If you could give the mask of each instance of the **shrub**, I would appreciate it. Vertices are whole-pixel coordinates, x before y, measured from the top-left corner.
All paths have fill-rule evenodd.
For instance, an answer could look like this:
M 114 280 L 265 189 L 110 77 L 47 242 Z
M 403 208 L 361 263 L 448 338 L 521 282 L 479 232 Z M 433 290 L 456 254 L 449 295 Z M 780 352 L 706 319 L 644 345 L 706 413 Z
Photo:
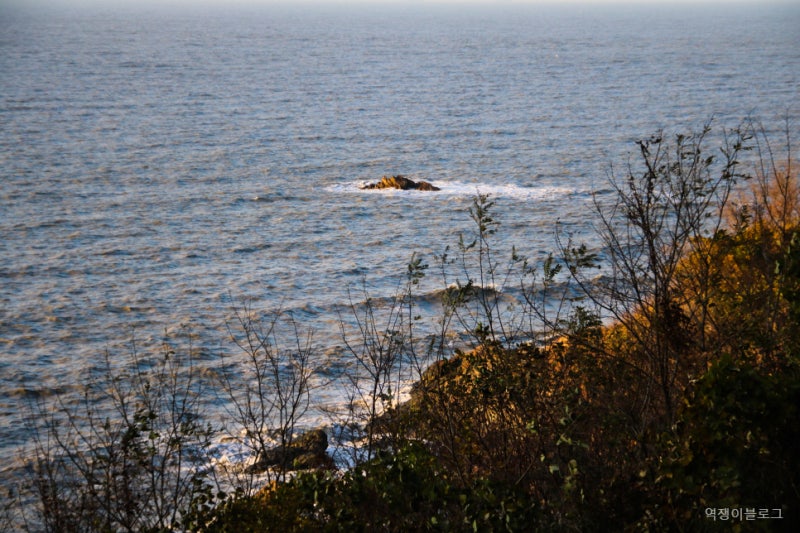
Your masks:
M 536 507 L 524 492 L 509 485 L 496 484 L 486 480 L 479 480 L 468 488 L 454 485 L 450 472 L 419 444 L 410 444 L 391 454 L 386 453 L 341 475 L 318 473 L 303 474 L 283 484 L 277 484 L 254 497 L 236 501 L 222 508 L 207 531 L 327 531 L 358 532 L 380 531 L 395 532 L 418 531 L 531 531 L 542 530 L 537 525 Z
M 663 435 L 664 454 L 657 464 L 655 484 L 665 517 L 682 527 L 692 527 L 707 524 L 704 508 L 781 508 L 784 519 L 779 525 L 788 531 L 800 521 L 800 452 L 795 444 L 800 441 L 800 370 L 796 362 L 777 373 L 768 373 L 751 362 L 735 361 L 730 357 L 724 357 L 715 363 L 697 384 L 682 409 L 675 431 Z M 762 525 L 762 530 L 773 530 L 774 525 Z
M 127 367 L 120 371 L 113 367 L 107 354 L 105 374 L 87 384 L 83 401 L 73 408 L 59 400 L 53 406 L 39 405 L 39 420 L 44 423 L 43 428 L 35 428 L 36 458 L 32 468 L 35 495 L 38 501 L 38 517 L 33 522 L 34 528 L 49 531 L 163 531 L 182 528 L 195 508 L 209 504 L 216 496 L 213 478 L 204 469 L 214 430 L 202 420 L 200 403 L 204 388 L 192 359 L 192 351 L 182 356 L 165 344 L 161 357 L 150 365 L 138 356 L 134 346 Z

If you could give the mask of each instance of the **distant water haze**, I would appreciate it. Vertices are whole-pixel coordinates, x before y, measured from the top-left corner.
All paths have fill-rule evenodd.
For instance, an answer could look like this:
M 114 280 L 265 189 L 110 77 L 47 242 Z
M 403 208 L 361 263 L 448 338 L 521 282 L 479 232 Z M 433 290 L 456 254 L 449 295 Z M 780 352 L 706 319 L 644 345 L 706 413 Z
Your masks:
M 471 226 L 466 211 L 478 191 L 495 198 L 501 250 L 516 249 L 536 261 L 552 250 L 556 220 L 592 247 L 591 194 L 606 194 L 609 163 L 623 173 L 637 140 L 665 127 L 670 131 L 696 130 L 712 117 L 720 130 L 752 115 L 770 128 L 800 128 L 800 18 L 797 6 L 753 6 L 668 9 L 504 6 L 472 8 L 343 7 L 319 9 L 275 7 L 198 10 L 114 9 L 4 10 L 0 22 L 0 418 L 0 454 L 12 459 L 29 438 L 21 419 L 26 401 L 58 392 L 69 394 L 83 379 L 102 368 L 103 354 L 125 355 L 134 337 L 141 351 L 156 349 L 162 338 L 189 324 L 208 365 L 219 351 L 231 349 L 224 330 L 236 303 L 248 298 L 256 310 L 287 310 L 313 330 L 321 354 L 334 354 L 341 343 L 337 314 L 364 285 L 375 298 L 392 296 L 402 281 L 412 251 L 431 261 Z M 434 183 L 442 191 L 365 191 L 359 187 L 391 173 Z M 433 275 L 420 286 L 421 301 L 441 287 Z M 2 465 L 4 478 L 14 465 Z

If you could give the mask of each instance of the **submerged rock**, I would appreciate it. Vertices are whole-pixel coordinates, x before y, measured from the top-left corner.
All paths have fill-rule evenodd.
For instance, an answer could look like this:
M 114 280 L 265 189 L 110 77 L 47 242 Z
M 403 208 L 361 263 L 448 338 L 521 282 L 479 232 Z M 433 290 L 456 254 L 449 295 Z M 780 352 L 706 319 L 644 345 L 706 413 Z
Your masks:
M 420 181 L 416 182 L 401 175 L 396 176 L 383 176 L 379 182 L 363 186 L 362 189 L 390 189 L 390 188 L 402 190 L 438 191 L 441 189 L 425 181 Z
M 328 444 L 327 434 L 322 429 L 306 432 L 286 446 L 279 446 L 265 451 L 252 466 L 247 469 L 252 473 L 260 473 L 273 466 L 281 466 L 294 470 L 317 468 L 321 469 L 333 468 L 333 460 L 326 452 Z

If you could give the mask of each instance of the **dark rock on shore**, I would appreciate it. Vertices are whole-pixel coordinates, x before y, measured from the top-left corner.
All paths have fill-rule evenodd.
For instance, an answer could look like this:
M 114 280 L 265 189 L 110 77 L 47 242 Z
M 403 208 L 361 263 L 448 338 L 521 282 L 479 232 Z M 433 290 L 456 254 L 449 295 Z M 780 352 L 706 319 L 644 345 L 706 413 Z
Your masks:
M 252 466 L 248 467 L 248 472 L 253 473 L 263 472 L 274 466 L 281 466 L 291 470 L 314 469 L 330 469 L 335 467 L 332 459 L 326 452 L 328 444 L 327 434 L 322 429 L 307 432 L 291 442 L 288 446 L 279 446 L 265 451 Z
M 402 190 L 438 191 L 441 188 L 439 188 L 426 181 L 414 181 L 401 175 L 395 176 L 383 176 L 379 182 L 363 186 L 362 189 L 388 189 L 390 188 Z

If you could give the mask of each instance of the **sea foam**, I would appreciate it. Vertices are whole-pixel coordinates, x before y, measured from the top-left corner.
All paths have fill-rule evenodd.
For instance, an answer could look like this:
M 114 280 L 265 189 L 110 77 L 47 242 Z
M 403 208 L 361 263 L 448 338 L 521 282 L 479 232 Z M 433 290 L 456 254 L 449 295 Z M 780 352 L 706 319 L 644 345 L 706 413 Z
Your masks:
M 367 180 L 359 180 L 334 184 L 325 188 L 327 192 L 343 194 L 352 193 L 371 195 L 404 195 L 435 198 L 440 197 L 471 197 L 479 195 L 486 195 L 497 198 L 509 198 L 524 201 L 562 198 L 566 196 L 582 192 L 569 187 L 553 186 L 525 186 L 513 183 L 489 183 L 437 180 L 426 180 L 441 190 L 437 191 L 427 191 L 384 189 L 363 189 L 371 182 Z

